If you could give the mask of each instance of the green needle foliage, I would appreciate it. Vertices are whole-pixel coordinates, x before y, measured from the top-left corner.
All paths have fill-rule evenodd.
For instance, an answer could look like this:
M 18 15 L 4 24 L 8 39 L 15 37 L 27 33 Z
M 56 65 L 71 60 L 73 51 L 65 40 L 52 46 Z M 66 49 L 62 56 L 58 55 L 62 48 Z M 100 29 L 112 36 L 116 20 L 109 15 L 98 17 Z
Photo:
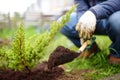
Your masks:
M 0 49 L 0 68 L 5 68 L 6 64 L 6 61 L 5 63 L 6 59 L 5 57 L 6 51 L 6 49 L 4 47 Z
M 70 14 L 73 12 L 76 7 L 76 5 L 72 7 L 62 18 L 61 22 L 53 22 L 50 27 L 50 31 L 47 31 L 37 36 L 35 35 L 32 36 L 28 39 L 25 38 L 25 33 L 23 27 L 24 27 L 23 23 L 21 23 L 18 30 L 15 35 L 15 37 L 11 45 L 11 49 L 7 50 L 6 48 L 6 50 L 2 49 L 0 51 L 0 57 L 5 59 L 3 60 L 5 60 L 7 65 L 6 64 L 6 68 L 9 68 L 15 70 L 20 70 L 20 71 L 24 69 L 27 69 L 29 72 L 38 62 L 39 64 L 39 60 L 43 57 L 44 53 L 43 52 L 45 48 L 45 47 L 49 45 L 50 41 L 52 41 L 52 40 L 61 27 L 62 27 L 68 22 L 70 18 Z
M 7 58 L 8 62 L 8 65 L 6 65 L 10 68 L 12 68 L 16 70 L 21 70 L 25 68 L 26 64 L 25 60 L 26 62 L 25 57 L 26 52 L 25 49 L 26 49 L 25 46 L 25 35 L 23 27 L 23 23 L 21 23 L 17 32 L 16 33 L 15 37 L 11 45 L 12 47 L 12 49 L 8 52 L 6 56 L 8 59 Z

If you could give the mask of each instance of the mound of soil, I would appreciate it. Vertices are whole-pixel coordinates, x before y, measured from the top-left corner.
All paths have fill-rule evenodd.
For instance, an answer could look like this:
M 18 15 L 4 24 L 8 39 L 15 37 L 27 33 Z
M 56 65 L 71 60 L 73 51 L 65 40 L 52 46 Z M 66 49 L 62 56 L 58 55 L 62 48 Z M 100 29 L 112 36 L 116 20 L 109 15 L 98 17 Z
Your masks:
M 43 69 L 47 64 L 47 62 L 42 62 L 44 63 L 39 64 L 30 72 L 29 72 L 25 70 L 20 72 L 21 71 L 7 70 L 0 70 L 0 80 L 91 80 L 87 77 L 83 75 L 87 73 L 92 71 L 88 70 L 76 70 L 72 71 L 69 73 L 65 73 L 63 69 L 59 67 L 55 67 L 50 71 L 44 71 Z
M 69 62 L 70 62 L 75 59 L 75 58 L 79 56 L 79 54 L 74 51 L 70 50 L 69 49 L 62 46 L 58 46 L 51 54 L 49 57 L 48 64 L 48 68 L 51 69 L 56 66 Z
M 72 72 L 68 74 L 64 73 L 64 70 L 62 68 L 58 67 L 55 66 L 57 66 L 71 61 L 79 55 L 79 54 L 75 52 L 61 46 L 58 46 L 51 54 L 49 58 L 48 62 L 44 62 L 39 64 L 35 67 L 33 68 L 31 72 L 30 72 L 26 70 L 21 71 L 7 70 L 0 70 L 0 80 L 78 80 L 80 78 L 81 80 L 81 76 L 79 75 L 83 72 L 78 71 L 80 72 L 76 72 L 78 73 L 76 74 Z M 88 80 L 86 79 L 84 78 L 84 80 Z
M 25 70 L 26 71 L 23 71 L 19 72 L 21 71 L 7 70 L 0 70 L 0 80 L 56 80 L 56 78 L 60 76 L 60 74 L 61 76 L 64 71 L 62 68 L 56 67 L 53 68 L 52 71 L 47 72 L 43 70 L 43 67 L 46 66 L 47 62 L 44 62 L 40 64 L 31 72 L 29 72 Z

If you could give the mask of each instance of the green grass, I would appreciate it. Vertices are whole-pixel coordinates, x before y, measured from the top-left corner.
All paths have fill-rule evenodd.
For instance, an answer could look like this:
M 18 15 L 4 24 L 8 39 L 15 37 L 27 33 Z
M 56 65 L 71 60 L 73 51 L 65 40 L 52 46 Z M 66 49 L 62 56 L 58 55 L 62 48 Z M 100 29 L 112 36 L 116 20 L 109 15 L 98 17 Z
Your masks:
M 0 29 L 0 38 L 8 38 L 8 39 L 13 37 L 17 29 L 17 28 L 12 29 L 6 28 L 2 29 Z M 28 27 L 30 28 L 25 28 L 25 36 L 28 37 L 29 37 L 34 34 L 38 34 L 36 33 L 36 29 L 32 26 Z
M 66 65 L 69 66 L 69 69 L 72 69 L 70 68 L 75 69 L 93 69 L 93 72 L 85 74 L 86 75 L 92 79 L 90 80 L 97 80 L 101 78 L 109 76 L 117 73 L 120 72 L 119 67 L 120 69 L 120 65 L 113 65 L 108 63 L 109 46 L 111 43 L 110 39 L 108 37 L 104 36 L 97 36 L 97 37 L 96 41 L 101 50 L 96 56 L 92 56 L 88 59 L 77 59 L 72 62 Z
M 11 29 L 5 28 L 4 29 L 0 29 L 0 38 L 10 38 L 12 35 L 13 37 L 13 35 L 16 30 L 15 29 Z

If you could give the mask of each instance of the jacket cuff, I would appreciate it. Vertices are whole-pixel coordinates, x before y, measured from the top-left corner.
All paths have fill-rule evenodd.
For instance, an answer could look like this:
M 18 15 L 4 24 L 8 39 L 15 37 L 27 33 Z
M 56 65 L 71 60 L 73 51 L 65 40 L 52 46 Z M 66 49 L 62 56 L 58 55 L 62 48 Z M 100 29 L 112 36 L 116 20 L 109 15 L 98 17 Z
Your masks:
M 88 10 L 92 12 L 93 12 L 93 13 L 96 17 L 97 18 L 98 18 L 97 14 L 95 10 L 91 8 L 91 9 Z
M 93 12 L 95 15 L 97 19 L 102 19 L 107 18 L 108 14 L 107 14 L 105 9 L 99 5 L 98 5 L 91 7 L 89 10 Z

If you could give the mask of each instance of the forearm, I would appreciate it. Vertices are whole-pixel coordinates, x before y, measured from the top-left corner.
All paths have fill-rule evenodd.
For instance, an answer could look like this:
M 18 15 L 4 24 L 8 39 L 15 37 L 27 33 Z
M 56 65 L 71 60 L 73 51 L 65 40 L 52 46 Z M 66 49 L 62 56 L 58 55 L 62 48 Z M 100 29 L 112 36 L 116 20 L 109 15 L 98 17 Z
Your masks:
M 89 10 L 93 12 L 96 16 L 97 19 L 101 19 L 109 17 L 109 16 L 115 12 L 120 10 L 120 0 L 108 0 L 103 2 L 99 4 L 98 4 L 95 6 L 90 8 Z

